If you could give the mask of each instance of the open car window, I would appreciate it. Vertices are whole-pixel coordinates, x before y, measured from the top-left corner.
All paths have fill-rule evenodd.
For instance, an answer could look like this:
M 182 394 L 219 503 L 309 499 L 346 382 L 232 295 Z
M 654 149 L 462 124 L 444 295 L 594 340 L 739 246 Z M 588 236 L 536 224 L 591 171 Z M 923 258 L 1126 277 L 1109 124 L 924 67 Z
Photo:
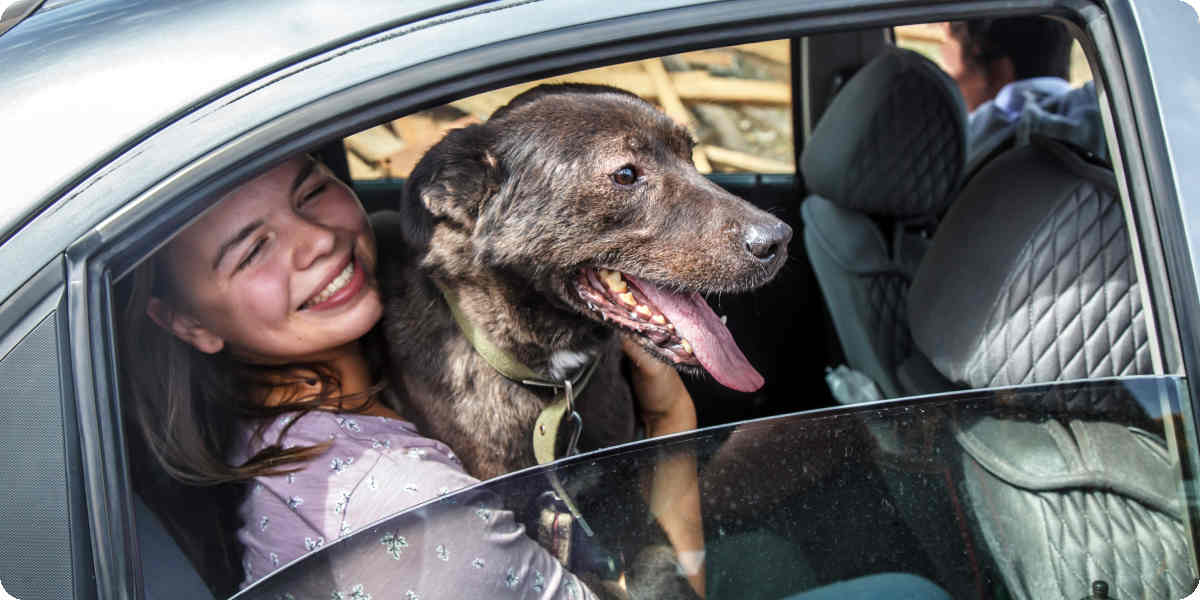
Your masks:
M 1182 597 L 1193 588 L 1195 501 L 1196 431 L 1187 414 L 1182 378 L 1150 376 L 950 393 L 816 411 L 722 426 L 581 455 L 476 485 L 365 527 L 284 568 L 244 591 L 238 598 L 297 598 L 440 597 L 465 570 L 486 571 L 502 582 L 540 575 L 515 564 L 487 564 L 458 547 L 452 525 L 466 518 L 484 521 L 512 508 L 518 521 L 525 517 L 523 501 L 549 491 L 547 476 L 554 473 L 573 494 L 595 536 L 573 534 L 574 551 L 591 558 L 572 563 L 581 569 L 626 559 L 656 542 L 632 536 L 631 515 L 644 514 L 639 485 L 660 462 L 681 454 L 699 457 L 709 598 L 782 598 L 832 584 L 888 572 L 925 578 L 955 597 L 1086 597 L 1099 581 L 1119 597 Z M 1119 552 L 1130 560 L 1118 573 L 1102 573 L 1083 565 L 1085 576 L 1066 589 L 1005 590 L 1005 581 L 1046 582 L 1047 556 L 1075 544 L 1087 544 L 1093 553 Z M 1089 517 L 1095 510 L 1110 513 L 1121 528 L 1099 527 Z M 1146 588 L 1147 569 L 1168 572 L 1160 589 Z M 1014 451 L 1041 457 L 1024 467 L 1004 459 Z M 668 508 L 678 498 L 654 503 Z
M 591 69 L 523 83 L 463 98 L 364 130 L 346 139 L 347 157 L 352 178 L 357 182 L 394 178 L 406 178 L 421 156 L 449 130 L 484 121 L 496 110 L 521 93 L 545 83 L 579 83 L 612 85 L 631 92 L 658 106 L 677 121 L 688 126 L 698 140 L 693 159 L 701 173 L 741 173 L 794 174 L 790 40 L 782 39 L 694 51 Z

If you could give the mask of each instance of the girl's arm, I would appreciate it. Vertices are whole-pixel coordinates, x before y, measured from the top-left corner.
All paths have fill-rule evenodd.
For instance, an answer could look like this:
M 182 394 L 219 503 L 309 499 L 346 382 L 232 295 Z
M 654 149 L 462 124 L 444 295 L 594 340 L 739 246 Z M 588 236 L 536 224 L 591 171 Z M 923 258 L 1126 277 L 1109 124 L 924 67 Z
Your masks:
M 664 455 L 657 464 L 649 490 L 650 509 L 665 531 L 694 590 L 701 596 L 705 596 L 704 544 L 696 459 L 694 454 L 679 452 Z M 632 362 L 632 385 L 648 438 L 696 429 L 697 419 L 693 402 L 677 372 L 671 367 L 653 358 L 634 343 L 622 338 L 623 350 Z

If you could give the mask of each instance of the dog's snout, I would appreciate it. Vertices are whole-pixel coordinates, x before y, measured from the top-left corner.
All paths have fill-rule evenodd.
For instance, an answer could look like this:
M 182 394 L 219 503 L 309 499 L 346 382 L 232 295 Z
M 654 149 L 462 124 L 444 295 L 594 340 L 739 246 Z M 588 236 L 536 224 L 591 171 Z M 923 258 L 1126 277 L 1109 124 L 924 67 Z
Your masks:
M 774 259 L 781 249 L 786 247 L 792 236 L 792 228 L 780 220 L 772 224 L 753 224 L 748 226 L 745 231 L 744 244 L 747 251 L 756 258 L 764 262 Z

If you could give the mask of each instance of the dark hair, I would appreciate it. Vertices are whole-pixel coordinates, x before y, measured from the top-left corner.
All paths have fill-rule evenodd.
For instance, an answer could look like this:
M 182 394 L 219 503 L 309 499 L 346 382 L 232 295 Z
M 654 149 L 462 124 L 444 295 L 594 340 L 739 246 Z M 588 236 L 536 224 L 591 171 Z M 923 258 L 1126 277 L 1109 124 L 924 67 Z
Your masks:
M 984 67 L 991 61 L 1007 57 L 1012 61 L 1016 80 L 1044 76 L 1067 78 L 1069 74 L 1072 37 L 1064 24 L 1052 19 L 1040 17 L 1020 17 L 1016 18 L 970 20 L 951 23 L 950 34 L 958 40 L 962 48 L 964 62 Z

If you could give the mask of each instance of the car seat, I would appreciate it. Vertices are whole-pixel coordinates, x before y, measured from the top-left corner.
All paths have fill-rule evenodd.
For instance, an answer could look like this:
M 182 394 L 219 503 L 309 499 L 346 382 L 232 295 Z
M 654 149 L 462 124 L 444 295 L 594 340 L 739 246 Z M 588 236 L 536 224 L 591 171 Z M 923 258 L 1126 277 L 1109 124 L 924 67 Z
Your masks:
M 915 345 L 941 375 L 957 385 L 980 388 L 1153 373 L 1144 305 L 1113 171 L 1088 162 L 1060 143 L 1041 138 L 997 157 L 972 178 L 942 222 L 909 290 L 909 321 Z M 1137 402 L 1114 386 L 1065 385 L 1041 397 L 1037 407 L 970 419 L 950 417 L 949 429 L 960 456 L 960 486 L 975 529 L 1013 598 L 1082 598 L 1090 595 L 1093 582 L 1105 581 L 1113 598 L 1181 598 L 1192 591 L 1193 577 L 1177 462 L 1162 437 L 1148 432 L 1157 428 Z
M 144 598 L 151 600 L 183 598 L 199 600 L 211 600 L 213 596 L 201 577 L 162 523 L 140 497 L 134 495 L 134 514 L 139 552 L 142 558 L 141 566 Z
M 906 316 L 906 298 L 912 276 L 927 246 L 927 229 L 950 202 L 958 188 L 966 156 L 966 109 L 953 81 L 933 63 L 913 51 L 890 48 L 858 72 L 836 96 L 820 120 L 802 154 L 801 167 L 810 196 L 803 202 L 804 242 L 849 366 L 870 378 L 887 398 L 904 393 L 896 371 L 913 350 Z

